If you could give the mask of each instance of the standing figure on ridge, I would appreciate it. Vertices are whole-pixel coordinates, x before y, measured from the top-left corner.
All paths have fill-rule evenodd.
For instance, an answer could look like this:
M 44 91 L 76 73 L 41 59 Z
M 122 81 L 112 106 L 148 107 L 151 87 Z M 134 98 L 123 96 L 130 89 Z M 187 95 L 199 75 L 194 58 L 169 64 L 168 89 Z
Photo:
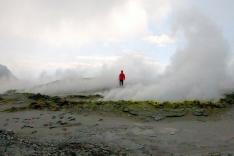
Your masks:
M 121 70 L 121 73 L 119 75 L 119 84 L 121 88 L 124 84 L 125 76 L 125 74 L 123 72 L 123 70 Z

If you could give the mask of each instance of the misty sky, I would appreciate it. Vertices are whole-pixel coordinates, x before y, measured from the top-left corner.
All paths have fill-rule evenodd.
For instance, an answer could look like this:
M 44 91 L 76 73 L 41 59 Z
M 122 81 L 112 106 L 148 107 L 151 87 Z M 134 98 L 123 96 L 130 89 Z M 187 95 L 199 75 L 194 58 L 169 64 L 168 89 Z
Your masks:
M 174 53 L 178 47 L 182 47 L 187 43 L 183 39 L 182 35 L 174 32 L 173 26 L 175 22 L 175 13 L 181 9 L 194 9 L 208 17 L 216 23 L 221 30 L 225 38 L 228 42 L 232 52 L 234 47 L 234 1 L 232 0 L 131 0 L 35 0 L 0 0 L 0 63 L 8 66 L 14 73 L 17 77 L 24 78 L 34 75 L 39 75 L 43 72 L 49 72 L 61 69 L 94 70 L 104 64 L 107 65 L 120 56 L 139 55 L 151 61 L 153 60 L 162 66 L 164 66 L 170 63 L 170 58 Z

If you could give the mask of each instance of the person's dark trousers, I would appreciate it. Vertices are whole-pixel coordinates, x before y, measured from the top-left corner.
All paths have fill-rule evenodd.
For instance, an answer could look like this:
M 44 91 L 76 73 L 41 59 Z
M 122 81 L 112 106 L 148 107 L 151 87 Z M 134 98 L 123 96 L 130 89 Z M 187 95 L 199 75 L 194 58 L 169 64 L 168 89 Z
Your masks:
M 120 86 L 123 86 L 123 80 L 120 80 L 119 83 Z

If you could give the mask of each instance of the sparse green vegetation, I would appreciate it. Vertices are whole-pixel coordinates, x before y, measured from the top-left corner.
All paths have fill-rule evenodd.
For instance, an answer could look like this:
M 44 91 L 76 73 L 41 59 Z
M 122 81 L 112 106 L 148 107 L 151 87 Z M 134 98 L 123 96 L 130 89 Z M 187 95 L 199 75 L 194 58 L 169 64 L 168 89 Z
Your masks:
M 101 99 L 104 98 L 100 95 L 70 95 L 65 97 L 51 96 L 39 94 L 27 93 L 18 93 L 10 91 L 0 96 L 0 100 L 4 100 L 4 103 L 15 103 L 18 101 L 23 101 L 26 106 L 18 107 L 13 106 L 13 107 L 4 111 L 10 112 L 21 111 L 31 109 L 43 110 L 44 109 L 53 111 L 57 111 L 62 109 L 66 109 L 78 112 L 94 111 L 98 111 L 109 112 L 131 114 L 129 115 L 138 116 L 151 117 L 158 116 L 158 113 L 166 117 L 179 117 L 191 112 L 191 114 L 198 116 L 206 116 L 213 112 L 216 112 L 216 110 L 225 108 L 233 104 L 234 104 L 234 93 L 227 94 L 221 99 L 217 101 L 200 101 L 196 100 L 176 101 L 177 102 L 169 101 L 162 102 L 156 101 L 132 101 L 130 100 L 126 101 L 122 100 L 116 101 L 106 101 Z

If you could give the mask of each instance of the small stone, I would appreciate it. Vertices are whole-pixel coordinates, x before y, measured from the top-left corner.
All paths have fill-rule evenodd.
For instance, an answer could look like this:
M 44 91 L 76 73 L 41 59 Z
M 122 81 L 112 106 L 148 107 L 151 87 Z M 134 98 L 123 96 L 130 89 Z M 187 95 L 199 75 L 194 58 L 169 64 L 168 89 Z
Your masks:
M 31 146 L 35 149 L 39 146 L 35 144 L 34 144 Z
M 194 109 L 192 112 L 193 115 L 196 116 L 208 116 L 208 114 L 205 109 Z
M 23 125 L 21 128 L 21 129 L 26 128 L 35 128 L 33 126 L 27 125 Z
M 134 111 L 135 110 L 130 110 L 128 113 L 135 116 L 139 115 L 138 112 Z
M 159 113 L 158 113 L 154 115 L 152 115 L 152 116 L 155 121 L 159 121 L 165 119 L 167 117 Z
M 49 129 L 57 128 L 56 127 L 56 126 L 50 126 Z
M 69 123 L 65 122 L 61 122 L 60 125 L 67 125 Z
M 68 120 L 71 121 L 75 121 L 77 119 L 73 117 L 68 117 Z
M 43 124 L 44 127 L 48 127 L 50 125 L 48 124 Z
M 37 130 L 35 130 L 30 133 L 33 134 L 37 133 Z
M 63 125 L 69 124 L 66 122 L 64 122 L 60 120 L 56 123 L 58 124 Z
M 123 107 L 123 112 L 129 112 L 129 108 L 125 107 L 124 109 Z

